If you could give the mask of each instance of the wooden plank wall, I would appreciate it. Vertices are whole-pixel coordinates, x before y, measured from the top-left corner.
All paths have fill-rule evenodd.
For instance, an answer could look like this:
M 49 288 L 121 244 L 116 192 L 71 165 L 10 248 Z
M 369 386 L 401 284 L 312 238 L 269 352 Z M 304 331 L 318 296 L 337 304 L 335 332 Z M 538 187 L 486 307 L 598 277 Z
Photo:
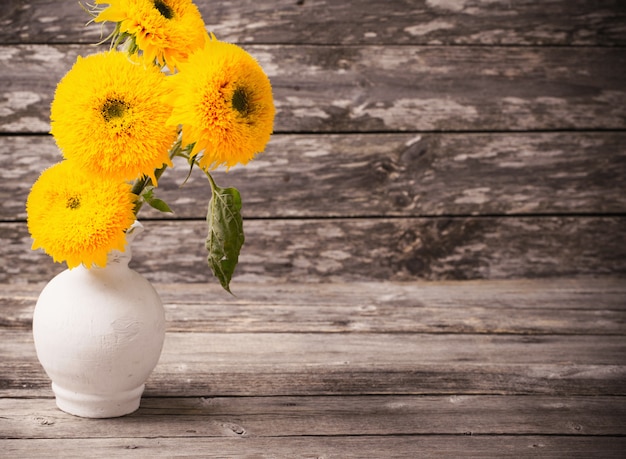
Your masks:
M 515 0 L 363 0 L 347 2 L 300 0 L 238 0 L 227 2 L 196 0 L 209 29 L 220 39 L 241 44 L 261 62 L 273 82 L 277 111 L 275 134 L 265 153 L 246 167 L 215 174 L 219 184 L 237 186 L 243 194 L 246 240 L 233 285 L 238 281 L 324 282 L 328 281 L 485 279 L 626 274 L 626 4 L 618 0 Z M 35 0 L 27 2 L 8 0 L 0 11 L 0 225 L 1 283 L 43 282 L 62 269 L 42 253 L 29 251 L 30 241 L 25 224 L 24 201 L 40 170 L 60 159 L 53 140 L 49 135 L 49 107 L 56 84 L 78 56 L 93 52 L 100 28 L 83 26 L 87 17 L 75 1 Z M 174 217 L 148 212 L 142 216 L 147 231 L 135 243 L 133 265 L 153 282 L 205 282 L 212 277 L 203 267 L 207 185 L 198 173 L 180 190 L 186 169 L 178 166 L 160 182 L 160 196 L 173 206 Z

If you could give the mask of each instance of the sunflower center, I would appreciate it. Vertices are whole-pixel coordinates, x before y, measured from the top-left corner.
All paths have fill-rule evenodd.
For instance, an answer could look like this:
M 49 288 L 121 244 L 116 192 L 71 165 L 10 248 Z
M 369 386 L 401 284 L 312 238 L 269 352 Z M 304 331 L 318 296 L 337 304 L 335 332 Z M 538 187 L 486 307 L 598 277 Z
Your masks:
M 72 196 L 67 199 L 66 204 L 66 208 L 73 210 L 75 210 L 79 208 L 81 204 L 80 198 L 77 196 Z
M 172 19 L 174 15 L 172 8 L 163 1 L 161 0 L 155 0 L 154 2 L 154 6 L 157 11 L 164 17 L 167 19 Z
M 124 114 L 129 107 L 124 101 L 117 99 L 108 99 L 105 103 L 101 110 L 102 115 L 107 122 L 115 118 L 122 118 Z
M 231 103 L 233 108 L 238 111 L 241 115 L 245 116 L 249 114 L 250 110 L 250 104 L 249 97 L 246 91 L 242 88 L 237 88 L 233 94 Z

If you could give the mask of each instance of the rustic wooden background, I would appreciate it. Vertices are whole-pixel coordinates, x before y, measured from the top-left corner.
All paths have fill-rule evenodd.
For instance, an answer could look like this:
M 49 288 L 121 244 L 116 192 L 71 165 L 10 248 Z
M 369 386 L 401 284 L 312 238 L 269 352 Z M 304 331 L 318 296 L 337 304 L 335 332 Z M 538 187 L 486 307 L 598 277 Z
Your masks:
M 220 39 L 240 43 L 261 62 L 273 83 L 277 108 L 275 133 L 265 153 L 246 167 L 216 174 L 217 183 L 239 187 L 243 197 L 246 239 L 233 283 L 235 291 L 237 282 L 506 279 L 626 273 L 626 2 L 612 1 L 361 0 L 356 2 L 238 0 L 231 2 L 197 1 L 208 26 Z M 99 26 L 83 27 L 87 17 L 75 1 L 7 1 L 0 8 L 0 242 L 1 283 L 41 282 L 62 269 L 41 252 L 31 252 L 23 207 L 29 188 L 41 170 L 60 158 L 49 133 L 49 105 L 57 83 L 79 54 L 91 53 L 100 33 Z M 176 214 L 141 213 L 147 229 L 135 244 L 133 267 L 160 282 L 214 282 L 208 269 L 203 269 L 208 183 L 197 173 L 182 190 L 178 188 L 186 173 L 185 166 L 169 171 L 159 190 Z

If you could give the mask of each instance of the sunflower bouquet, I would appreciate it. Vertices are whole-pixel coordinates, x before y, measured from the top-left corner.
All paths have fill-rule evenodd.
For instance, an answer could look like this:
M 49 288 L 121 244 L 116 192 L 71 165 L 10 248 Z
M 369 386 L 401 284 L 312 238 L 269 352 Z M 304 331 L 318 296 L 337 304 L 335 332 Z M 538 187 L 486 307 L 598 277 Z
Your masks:
M 110 40 L 110 49 L 79 58 L 57 86 L 51 108 L 51 132 L 62 155 L 61 161 L 43 171 L 32 187 L 26 203 L 28 227 L 33 240 L 32 249 L 42 249 L 57 262 L 66 262 L 70 269 L 79 265 L 104 267 L 111 250 L 125 251 L 126 235 L 144 203 L 164 212 L 172 211 L 155 193 L 159 179 L 176 157 L 186 158 L 191 170 L 197 169 L 206 175 L 211 189 L 207 216 L 208 234 L 206 242 L 209 266 L 227 292 L 244 241 L 240 193 L 234 188 L 220 188 L 210 173 L 220 166 L 228 168 L 246 163 L 265 148 L 272 132 L 275 109 L 269 79 L 252 56 L 236 45 L 220 41 L 207 31 L 200 13 L 191 0 L 96 0 L 85 8 L 92 16 L 91 22 L 114 22 L 115 28 L 103 43 Z

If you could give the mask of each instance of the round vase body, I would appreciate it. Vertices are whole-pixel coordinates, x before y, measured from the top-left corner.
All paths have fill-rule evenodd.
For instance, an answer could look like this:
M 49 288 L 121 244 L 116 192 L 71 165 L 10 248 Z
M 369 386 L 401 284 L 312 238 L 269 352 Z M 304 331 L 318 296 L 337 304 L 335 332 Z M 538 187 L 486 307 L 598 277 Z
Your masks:
M 80 417 L 101 418 L 122 416 L 137 410 L 146 381 L 159 360 L 165 335 L 165 317 L 162 302 L 152 285 L 141 275 L 127 266 L 130 256 L 128 247 L 126 253 L 111 253 L 106 267 L 87 269 L 82 266 L 63 271 L 47 284 L 38 298 L 33 317 L 33 335 L 38 359 L 50 378 L 57 405 L 61 410 Z

